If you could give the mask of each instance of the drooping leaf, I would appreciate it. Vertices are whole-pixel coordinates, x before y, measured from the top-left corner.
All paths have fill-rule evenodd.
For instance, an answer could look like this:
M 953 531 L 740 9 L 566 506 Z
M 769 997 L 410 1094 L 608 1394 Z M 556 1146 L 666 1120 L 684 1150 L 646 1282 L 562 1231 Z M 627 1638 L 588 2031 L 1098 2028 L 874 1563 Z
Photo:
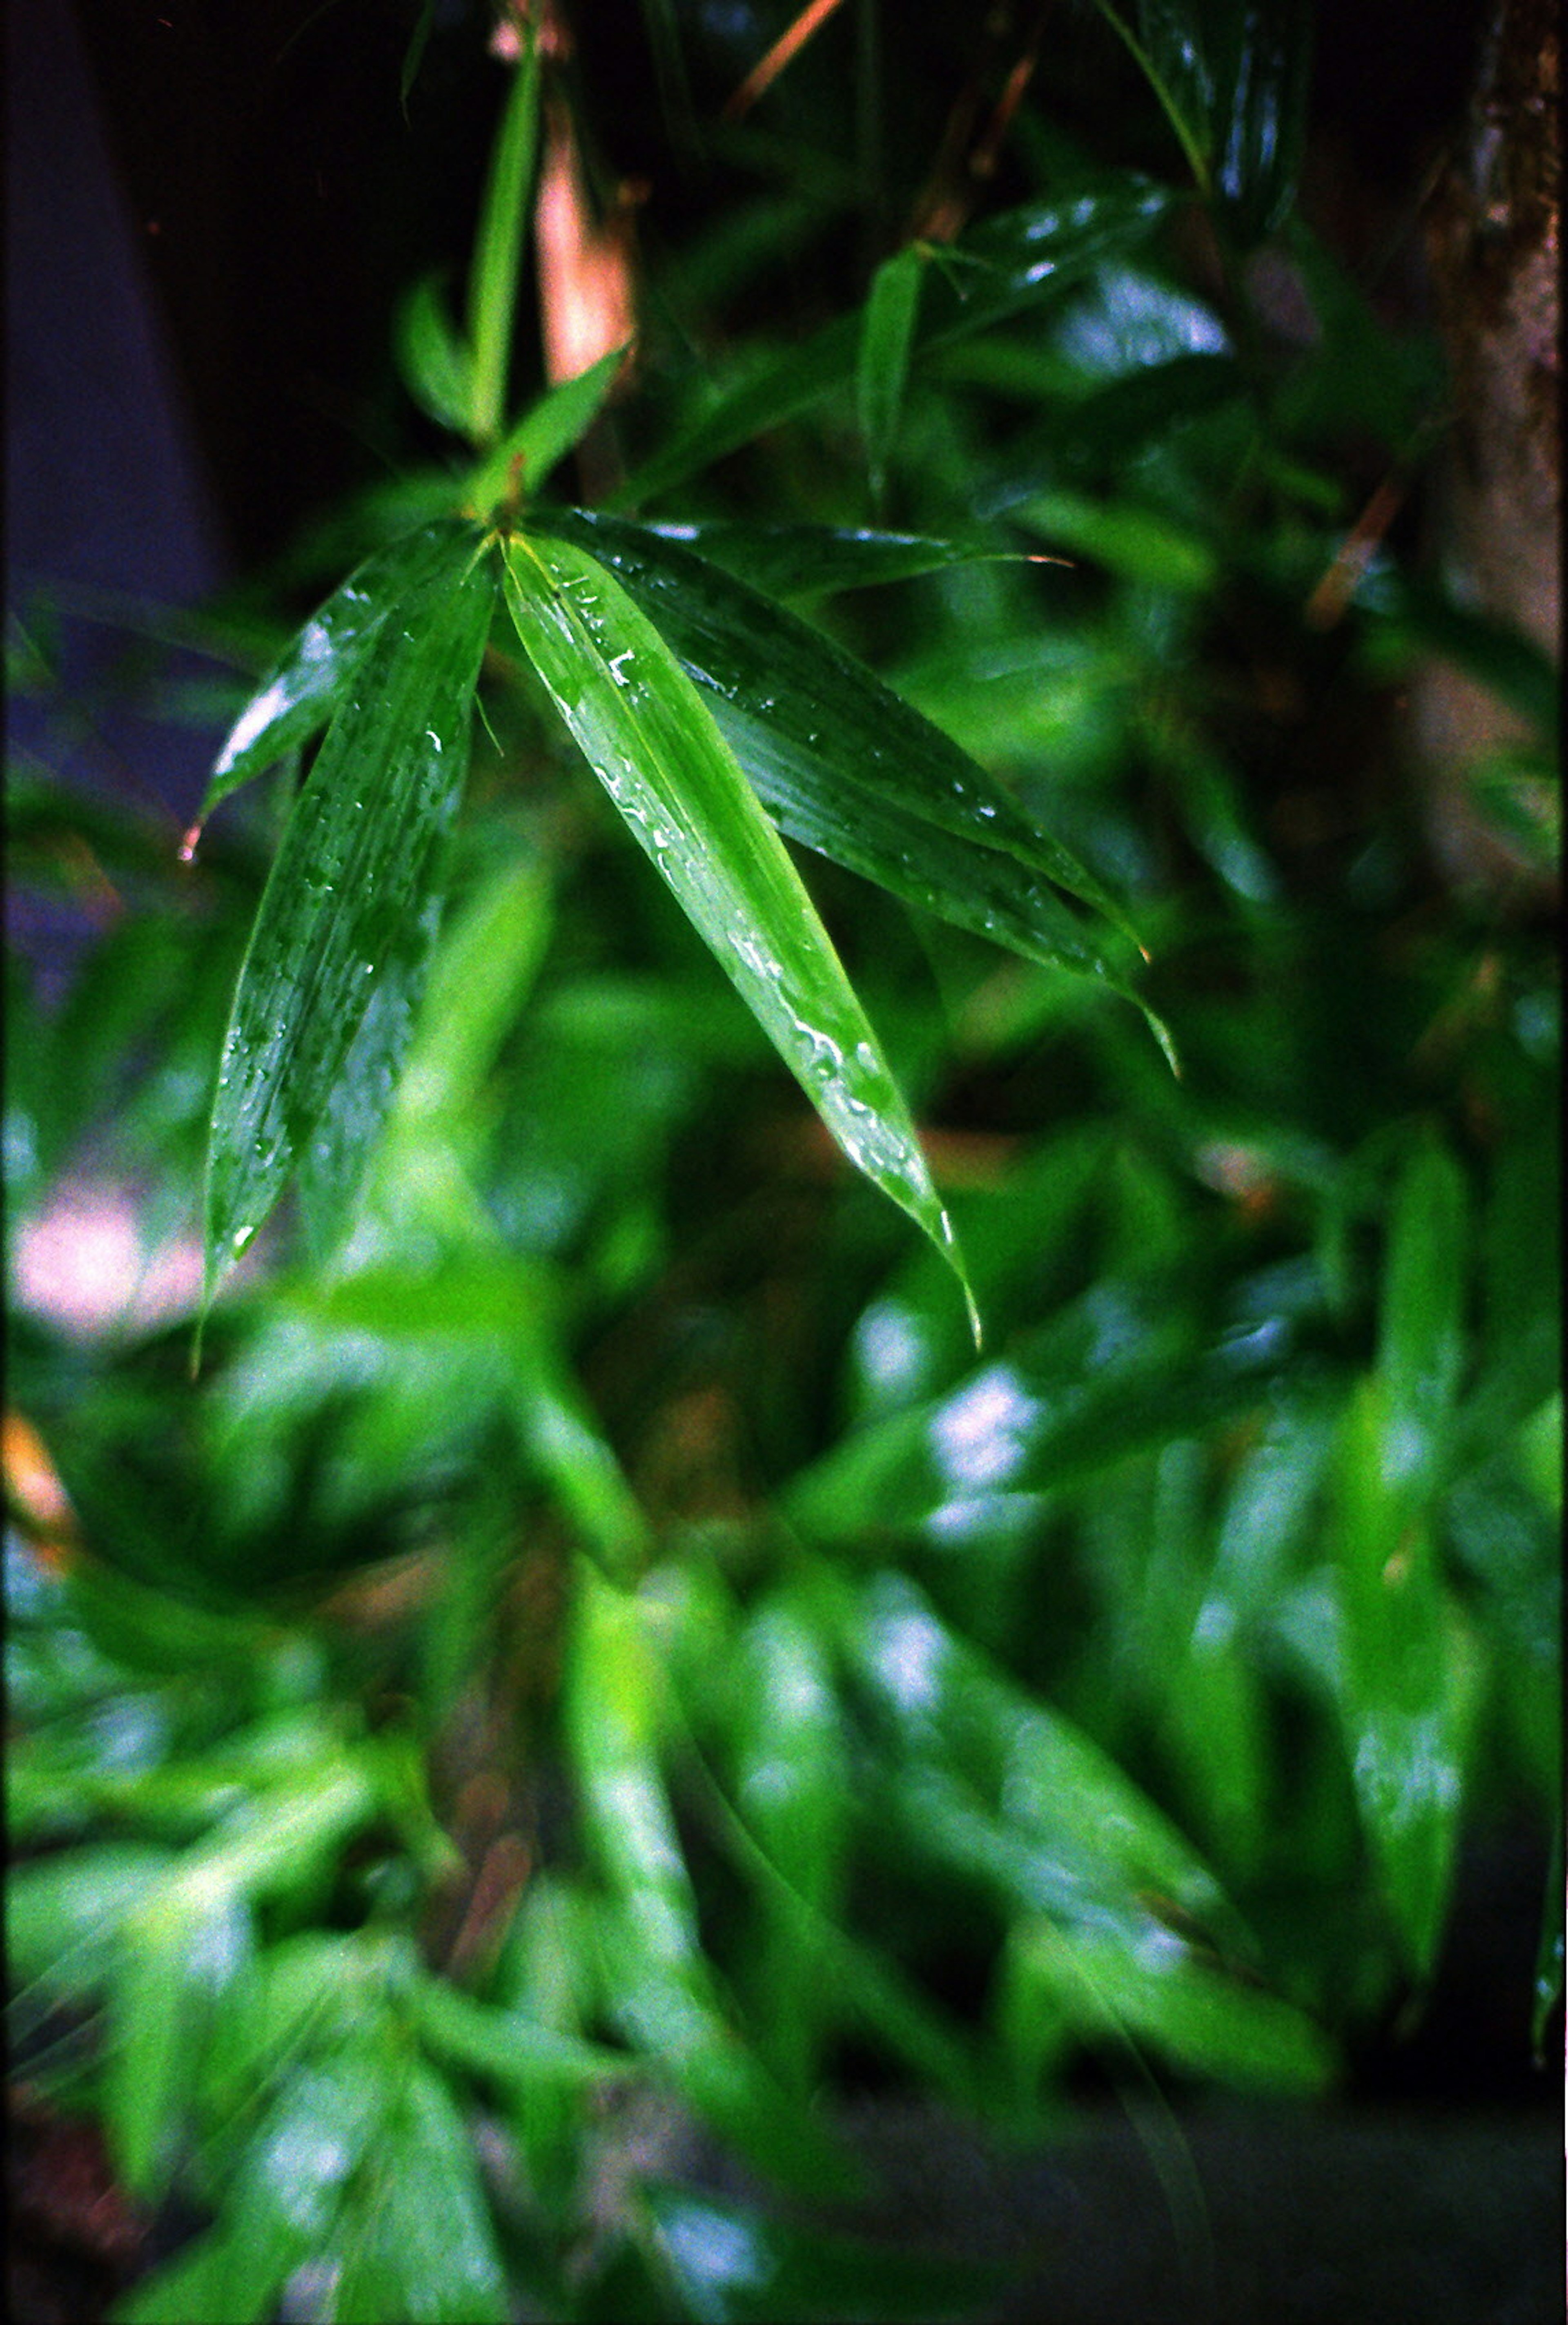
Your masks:
M 474 537 L 465 520 L 441 518 L 378 551 L 363 562 L 306 624 L 237 719 L 218 754 L 199 814 L 198 825 L 234 791 L 310 739 L 346 699 L 392 607 L 410 599 L 431 576 L 451 563 L 457 546 Z
M 401 950 L 429 894 L 436 843 L 452 817 L 466 775 L 471 701 L 493 602 L 493 571 L 473 560 L 473 533 L 447 536 L 444 560 L 428 583 L 382 622 L 291 815 L 246 952 L 223 1056 L 212 1119 L 207 1201 L 207 1268 L 209 1292 L 222 1268 L 248 1245 L 318 1128 L 368 1011 L 378 975 Z
M 665 538 L 614 517 L 567 511 L 540 517 L 540 529 L 585 547 L 614 572 L 696 682 L 758 792 L 784 831 L 908 898 L 1033 955 L 1121 985 L 1111 959 L 1051 890 L 1065 890 L 1121 926 L 1121 911 L 1095 878 L 1042 829 L 977 763 L 851 657 L 799 618 Z
M 869 1024 L 794 866 L 693 684 L 662 638 L 608 570 L 575 543 L 556 538 L 512 543 L 505 560 L 505 591 L 521 644 L 601 781 L 699 932 L 714 950 L 849 1158 L 916 1220 L 963 1277 L 953 1237 L 905 1106 Z

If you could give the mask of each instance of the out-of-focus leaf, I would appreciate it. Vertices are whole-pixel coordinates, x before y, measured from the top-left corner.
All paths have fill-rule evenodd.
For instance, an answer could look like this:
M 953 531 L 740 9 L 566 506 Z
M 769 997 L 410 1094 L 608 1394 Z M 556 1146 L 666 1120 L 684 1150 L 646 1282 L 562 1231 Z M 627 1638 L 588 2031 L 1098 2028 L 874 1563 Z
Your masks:
M 1335 1480 L 1335 1568 L 1342 1628 L 1343 1701 L 1358 1802 L 1401 1940 L 1418 1977 L 1431 1970 L 1447 1903 L 1462 1800 L 1466 1718 L 1473 1681 L 1464 1638 L 1443 1592 L 1432 1516 L 1463 1350 L 1462 1323 L 1468 1275 L 1463 1181 L 1452 1154 L 1433 1137 L 1417 1145 L 1396 1186 L 1384 1278 L 1377 1372 L 1360 1383 L 1345 1414 Z
M 473 534 L 448 536 L 440 577 L 380 625 L 352 694 L 337 713 L 289 822 L 262 902 L 235 996 L 214 1106 L 207 1200 L 207 1265 L 209 1293 L 222 1270 L 250 1243 L 319 1124 L 368 1009 L 379 970 L 404 947 L 408 924 L 420 919 L 433 875 L 436 843 L 453 815 L 465 780 L 472 698 L 490 616 L 493 581 L 488 567 L 471 565 Z M 386 1055 L 377 1055 L 378 1088 L 364 1093 L 366 1116 L 385 1098 Z
M 1019 1931 L 1010 1970 L 1025 1992 L 1013 1997 L 1012 2007 L 1060 2008 L 1080 2038 L 1150 2043 L 1180 2069 L 1245 2089 L 1302 2093 L 1323 2089 L 1333 2072 L 1333 2048 L 1313 2022 L 1286 2001 L 1222 1972 L 1171 1931 L 1152 1930 L 1130 1943 L 1121 1935 L 1084 1927 L 1066 1928 L 1040 1917 Z
M 482 516 L 515 488 L 529 499 L 537 494 L 558 462 L 585 436 L 608 399 L 627 354 L 626 347 L 612 349 L 580 374 L 548 391 L 507 434 L 476 476 L 470 496 L 475 513 Z
M 1421 1488 L 1423 1444 L 1419 1421 L 1399 1411 L 1391 1382 L 1378 1374 L 1361 1381 L 1345 1414 L 1334 1481 L 1333 1525 L 1344 1715 L 1358 1804 L 1400 1941 L 1417 1977 L 1430 1973 L 1448 1899 L 1463 1791 L 1462 1715 L 1465 1676 L 1441 1581 L 1431 1522 Z
M 1167 1818 L 1090 1738 L 1004 1678 L 940 1619 L 912 1584 L 890 1573 L 876 1579 L 844 1622 L 840 1646 L 890 1724 L 909 1772 L 892 1793 L 925 1845 L 1001 1888 L 1023 1910 L 1047 1909 L 1070 1922 L 1118 1909 L 1138 1923 L 1148 1917 L 1142 1899 L 1150 1891 L 1204 1922 L 1224 1913 L 1224 1902 L 1212 1875 Z
M 590 1846 L 613 1890 L 613 1902 L 599 1918 L 598 1939 L 605 1987 L 616 2024 L 639 2053 L 656 2065 L 696 2113 L 780 2183 L 821 2192 L 843 2191 L 855 2178 L 839 2147 L 771 2077 L 720 2011 L 699 1934 L 696 1896 L 659 1765 L 659 1746 L 669 1716 L 668 1684 L 651 1644 L 658 1601 L 618 1591 L 582 1569 L 567 1683 L 568 1734 Z
M 20 1985 L 37 1980 L 66 1994 L 89 1994 L 102 1978 L 112 1958 L 121 1923 L 160 1883 L 174 1860 L 171 1852 L 146 1841 L 104 1842 L 32 1859 L 13 1867 L 6 1880 L 5 1901 L 5 1943 L 12 1978 Z
M 1075 1486 L 1151 1443 L 1188 1434 L 1256 1400 L 1260 1382 L 1283 1360 L 1283 1350 L 1265 1343 L 1198 1345 L 1192 1317 L 1153 1286 L 1105 1283 L 1020 1343 L 1006 1359 L 980 1367 L 947 1394 L 846 1436 L 791 1482 L 784 1503 L 792 1523 L 823 1544 L 914 1531 L 933 1542 L 953 1544 L 1011 1515 L 1026 1526 L 1038 1509 L 1040 1494 Z
M 1200 191 L 1208 199 L 1219 194 L 1236 213 L 1243 234 L 1254 239 L 1276 227 L 1290 205 L 1300 160 L 1310 69 L 1310 16 L 1299 0 L 1138 0 L 1135 26 L 1122 5 L 1096 2 L 1138 61 L 1183 148 Z
M 981 766 L 860 665 L 794 616 L 659 536 L 620 520 L 580 513 L 544 520 L 552 534 L 581 543 L 615 572 L 699 686 L 762 801 L 787 833 L 914 901 L 1040 958 L 1119 983 L 1115 969 L 1091 933 L 1050 892 L 1058 887 L 1122 924 L 1121 913 L 1099 882 L 1034 822 Z
M 1186 593 L 1203 593 L 1213 588 L 1217 568 L 1213 550 L 1188 530 L 1153 511 L 1126 502 L 1105 504 L 1059 492 L 1038 495 L 1010 512 L 1041 538 L 1092 558 L 1130 579 Z
M 389 2318 L 405 2318 L 427 2325 L 503 2325 L 512 2312 L 471 2137 L 444 2080 L 417 2058 L 401 2062 L 380 2135 L 338 2216 L 333 2240 L 341 2261 L 330 2311 L 335 2325 L 385 2325 Z
M 1214 154 L 1217 186 L 1248 241 L 1276 231 L 1292 205 L 1302 159 L 1312 62 L 1312 14 L 1305 0 L 1232 0 L 1229 37 L 1222 49 L 1214 119 Z
M 1442 1432 L 1457 1391 L 1464 1352 L 1463 1321 L 1469 1269 L 1464 1182 L 1459 1167 L 1447 1147 L 1433 1138 L 1416 1147 L 1395 1190 L 1383 1283 L 1378 1367 L 1388 1431 L 1385 1485 L 1407 1495 L 1413 1510 L 1421 1508 L 1437 1484 L 1443 1449 Z
M 527 227 L 539 131 L 540 72 L 539 25 L 530 15 L 518 23 L 521 51 L 494 144 L 468 284 L 467 336 L 472 350 L 472 382 L 467 431 L 475 445 L 486 448 L 499 437 L 504 421 L 507 378 L 521 260 Z
M 835 1913 L 843 1883 L 850 1827 L 851 1770 L 845 1737 L 819 1634 L 798 1592 L 778 1589 L 755 1610 L 739 1644 L 739 1696 L 734 1713 L 733 1779 L 737 1811 L 752 1836 L 794 1892 L 816 1913 Z M 775 1894 L 765 1888 L 757 1898 L 761 1918 L 756 1953 L 756 2012 L 763 2052 L 788 2088 L 807 2093 L 812 2086 L 828 1995 L 814 1950 L 801 1942 L 797 1917 L 781 1912 Z
M 923 254 L 911 244 L 879 266 L 865 304 L 856 367 L 857 410 L 873 499 L 880 506 L 885 489 L 888 467 L 900 422 L 924 265 Z
M 946 1215 L 936 1195 L 900 1093 L 798 875 L 695 689 L 663 640 L 603 565 L 571 543 L 557 539 L 512 545 L 505 564 L 507 598 L 522 644 L 591 764 L 690 919 L 713 949 L 850 1159 L 921 1227 L 964 1279 Z
M 942 347 L 1050 300 L 1092 268 L 1145 242 L 1171 206 L 1168 191 L 1125 172 L 1117 179 L 990 218 L 954 248 L 936 255 L 921 296 L 916 350 Z M 617 508 L 644 505 L 753 437 L 800 413 L 853 378 L 862 339 L 860 319 L 847 315 L 802 345 L 751 369 L 740 381 L 711 396 L 613 496 Z
M 351 694 L 390 611 L 413 602 L 431 576 L 450 570 L 476 537 L 466 521 L 450 516 L 401 538 L 364 560 L 310 618 L 245 707 L 219 751 L 198 820 L 204 823 L 223 798 L 311 738 Z
M 474 404 L 473 355 L 447 319 L 437 276 L 421 279 L 402 302 L 396 323 L 396 350 L 403 379 L 411 394 L 431 418 L 455 432 L 466 433 Z
M 134 1906 L 121 1926 L 117 1961 L 110 1989 L 110 2045 L 105 2077 L 105 2121 L 118 2174 L 134 2195 L 149 2196 L 166 2178 L 172 2142 L 193 2094 L 189 2068 L 191 2043 L 200 2042 L 205 2008 L 217 2002 L 243 1958 L 248 1937 L 246 1917 L 233 1887 L 221 1881 L 202 1891 L 178 1876 Z
M 421 2037 L 435 2053 L 456 2067 L 527 2093 L 544 2084 L 576 2089 L 626 2079 L 630 2063 L 625 2054 L 532 2022 L 515 2011 L 496 2010 L 443 1981 L 420 1973 L 413 1978 L 408 1998 Z
M 741 2207 L 669 2188 L 650 2191 L 646 2200 L 656 2226 L 659 2250 L 677 2280 L 690 2315 L 708 2325 L 757 2325 L 785 2316 L 807 2320 L 854 2317 L 870 2324 L 971 2315 L 1002 2290 L 1002 2271 L 989 2265 L 859 2240 L 815 2229 L 807 2233 Z

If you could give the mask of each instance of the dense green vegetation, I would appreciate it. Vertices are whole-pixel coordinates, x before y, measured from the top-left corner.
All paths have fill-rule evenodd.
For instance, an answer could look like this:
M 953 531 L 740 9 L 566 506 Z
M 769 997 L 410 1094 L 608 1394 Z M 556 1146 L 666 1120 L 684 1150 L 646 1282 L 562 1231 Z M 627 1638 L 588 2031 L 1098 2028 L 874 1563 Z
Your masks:
M 862 56 L 858 131 L 811 46 L 723 145 L 728 197 L 645 249 L 640 347 L 541 394 L 515 298 L 542 115 L 532 39 L 510 73 L 460 325 L 449 285 L 414 288 L 395 335 L 409 392 L 450 449 L 334 516 L 313 547 L 321 610 L 227 671 L 229 730 L 190 863 L 37 765 L 11 771 L 14 875 L 47 886 L 88 859 L 125 900 L 58 1000 L 13 961 L 6 1163 L 15 1249 L 82 1186 L 134 1190 L 146 1273 L 91 1329 L 31 1293 L 13 1301 L 9 1538 L 12 2032 L 30 2079 L 102 2119 L 125 2187 L 152 2203 L 176 2188 L 209 2225 L 124 2303 L 132 2319 L 332 2319 L 925 2314 L 949 2287 L 626 2166 L 604 2192 L 637 2093 L 665 2094 L 777 2191 L 831 2204 L 857 2184 L 834 2113 L 846 2091 L 912 2091 L 1027 2137 L 1079 2070 L 1310 2095 L 1430 1986 L 1467 1833 L 1558 1816 L 1557 959 L 1534 892 L 1555 685 L 1535 649 L 1466 608 L 1363 509 L 1441 455 L 1448 389 L 1436 342 L 1392 322 L 1296 207 L 1310 64 L 1303 11 L 1153 0 L 1077 18 L 1068 93 L 1039 56 L 996 178 L 944 171 Z M 1527 724 L 1472 786 L 1520 865 L 1511 893 L 1437 877 L 1396 701 L 1436 654 L 1478 676 Z M 677 8 L 650 6 L 670 135 L 695 135 Z M 783 298 L 779 254 L 835 292 L 830 313 Z M 1561 1974 L 1549 1944 L 1517 2024 L 1543 2025 Z

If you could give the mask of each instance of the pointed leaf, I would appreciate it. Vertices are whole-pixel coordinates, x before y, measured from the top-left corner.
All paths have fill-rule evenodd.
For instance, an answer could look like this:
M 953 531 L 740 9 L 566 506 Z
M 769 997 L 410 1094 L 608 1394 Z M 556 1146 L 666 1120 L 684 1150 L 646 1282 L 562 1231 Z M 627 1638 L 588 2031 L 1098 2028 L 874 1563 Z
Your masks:
M 338 711 L 292 814 L 263 899 L 239 981 L 213 1110 L 207 1208 L 208 1284 L 251 1240 L 318 1128 L 368 1010 L 377 977 L 424 908 L 437 839 L 450 820 L 465 782 L 471 702 L 492 606 L 493 571 L 470 562 L 472 533 L 449 543 L 445 568 L 379 628 L 352 694 Z
M 932 253 L 932 273 L 923 291 L 914 343 L 918 351 L 943 347 L 1052 299 L 1098 264 L 1145 241 L 1173 204 L 1169 190 L 1125 172 L 1050 201 L 1029 205 L 987 221 L 951 250 Z M 802 345 L 770 357 L 709 398 L 613 496 L 616 507 L 640 506 L 754 437 L 798 415 L 853 379 L 862 342 L 861 320 L 853 314 L 839 318 Z
M 914 1218 L 963 1277 L 949 1222 L 936 1194 L 900 1092 L 798 875 L 694 686 L 658 633 L 604 566 L 573 543 L 545 539 L 512 543 L 504 564 L 506 597 L 522 644 L 596 773 L 700 933 L 708 942 L 850 1159 Z
M 452 558 L 455 544 L 474 538 L 466 520 L 442 518 L 377 551 L 360 565 L 302 628 L 237 719 L 217 756 L 198 820 L 203 823 L 224 798 L 311 738 L 348 696 L 392 605 L 407 598 Z
M 1043 884 L 1064 890 L 1122 924 L 1120 911 L 1098 881 L 1047 834 L 978 764 L 862 665 L 799 618 L 648 528 L 597 514 L 562 511 L 540 519 L 540 531 L 583 545 L 617 576 L 706 694 L 712 712 L 761 798 L 787 834 L 878 881 L 898 894 L 1038 958 L 1121 983 L 1088 932 Z
M 709 562 L 742 579 L 754 592 L 786 599 L 806 599 L 835 592 L 881 585 L 964 564 L 1019 560 L 1025 553 L 979 535 L 972 540 L 934 537 L 909 533 L 799 523 L 761 524 L 711 519 L 696 523 L 658 522 L 647 529 L 657 536 L 686 546 Z
M 509 433 L 480 470 L 474 487 L 473 504 L 481 514 L 492 507 L 515 486 L 531 499 L 555 466 L 586 433 L 612 392 L 629 349 L 624 346 L 610 350 L 582 373 L 550 390 L 534 404 Z
M 857 403 L 861 433 L 866 449 L 872 498 L 880 505 L 884 493 L 887 468 L 901 416 L 922 276 L 922 253 L 911 244 L 878 268 L 865 307 L 857 360 Z
M 521 48 L 494 146 L 470 275 L 467 321 L 473 364 L 468 431 L 476 446 L 491 444 L 501 432 L 505 412 L 507 374 L 518 282 L 538 141 L 540 107 L 540 44 L 537 21 L 526 14 L 517 23 Z
M 396 347 L 399 367 L 409 392 L 430 417 L 455 432 L 466 433 L 473 398 L 473 356 L 447 318 L 436 276 L 423 278 L 404 299 L 396 320 Z

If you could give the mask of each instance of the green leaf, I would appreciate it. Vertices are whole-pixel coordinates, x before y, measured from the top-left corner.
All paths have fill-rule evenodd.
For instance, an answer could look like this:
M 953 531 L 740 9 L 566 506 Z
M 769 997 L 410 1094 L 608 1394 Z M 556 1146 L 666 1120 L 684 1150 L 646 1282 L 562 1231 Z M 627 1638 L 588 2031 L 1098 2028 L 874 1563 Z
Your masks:
M 247 949 L 226 1042 L 212 1121 L 207 1199 L 207 1290 L 254 1237 L 322 1120 L 389 959 L 399 959 L 432 886 L 436 843 L 452 818 L 465 782 L 471 702 L 490 616 L 493 573 L 472 560 L 471 534 L 449 542 L 446 567 L 379 628 L 352 696 L 338 711 L 288 824 Z
M 935 1190 L 904 1103 L 871 1028 L 794 866 L 694 686 L 658 633 L 598 560 L 559 538 L 512 543 L 504 564 L 506 597 L 523 646 L 596 773 L 697 930 L 708 942 L 849 1158 L 925 1230 L 964 1281 L 950 1224 Z
M 923 273 L 923 255 L 918 246 L 910 244 L 878 268 L 865 307 L 857 359 L 856 384 L 859 423 L 866 450 L 872 498 L 880 506 L 885 491 L 887 469 L 901 416 Z
M 703 688 L 714 716 L 763 802 L 786 833 L 912 901 L 1052 965 L 1069 967 L 1125 990 L 1113 962 L 1052 888 L 1089 904 L 1121 927 L 1123 915 L 1100 883 L 1045 832 L 978 764 L 872 674 L 802 620 L 659 534 L 613 517 L 575 511 L 541 517 L 539 530 L 581 545 L 611 570 L 659 630 L 689 676 Z
M 1432 1971 L 1452 1881 L 1465 1774 L 1463 1738 L 1469 1687 L 1463 1637 L 1443 1595 L 1434 1534 L 1422 1491 L 1419 1446 L 1409 1445 L 1388 1378 L 1375 1375 L 1361 1381 L 1345 1414 L 1333 1481 L 1331 1533 L 1341 1633 L 1343 1709 L 1358 1806 L 1398 1935 L 1417 1978 Z
M 366 558 L 305 625 L 235 722 L 218 754 L 198 820 L 198 829 L 223 799 L 312 737 L 348 698 L 392 608 L 409 600 L 432 575 L 450 564 L 457 543 L 472 541 L 472 530 L 464 519 L 439 519 Z
M 448 320 L 441 297 L 437 275 L 422 279 L 401 302 L 396 320 L 395 341 L 399 369 L 410 394 L 430 417 L 456 433 L 467 433 L 474 400 L 474 365 L 472 352 Z
M 516 21 L 521 49 L 493 150 L 470 275 L 467 321 L 473 364 L 467 431 L 476 446 L 488 446 L 499 437 L 504 420 L 508 366 L 518 282 L 538 141 L 540 108 L 539 27 L 530 14 Z
M 484 514 L 515 488 L 531 500 L 558 463 L 586 434 L 609 396 L 626 357 L 626 346 L 611 350 L 583 372 L 547 392 L 509 432 L 477 474 L 473 489 L 473 506 Z
M 646 529 L 657 537 L 685 545 L 706 560 L 741 579 L 752 590 L 764 596 L 804 600 L 834 592 L 876 586 L 966 564 L 1020 559 L 1025 553 L 986 538 L 941 539 L 909 533 L 800 523 L 767 524 L 717 519 L 692 523 L 656 522 Z M 540 515 L 541 529 L 549 530 L 549 517 Z
M 334 2325 L 383 2325 L 393 2317 L 428 2325 L 500 2325 L 512 2313 L 471 2136 L 445 2080 L 420 2060 L 407 2061 L 379 2136 L 342 2208 L 333 2240 L 342 2257 L 331 2310 Z
M 1085 185 L 1057 199 L 1030 205 L 988 220 L 959 244 L 932 254 L 931 277 L 923 288 L 914 342 L 918 353 L 944 347 L 1054 299 L 1099 264 L 1147 240 L 1172 205 L 1170 192 L 1129 172 L 1112 179 Z M 754 437 L 801 413 L 853 378 L 862 341 L 861 320 L 853 315 L 839 318 L 804 344 L 749 366 L 743 375 L 704 399 L 692 417 L 613 496 L 615 507 L 641 506 Z
M 1322 2089 L 1333 2075 L 1333 2051 L 1320 2029 L 1287 2002 L 1224 1973 L 1168 1931 L 1161 1941 L 1130 1944 L 1122 1934 L 1085 1928 L 1065 1929 L 1040 1917 L 1019 1931 L 1010 1952 L 1010 2010 L 1059 2009 L 1080 2038 L 1151 2043 L 1177 2067 L 1244 2089 L 1305 2093 Z
M 1458 1387 L 1465 1345 L 1464 1317 L 1468 1276 L 1465 1189 L 1460 1168 L 1449 1150 L 1434 1137 L 1424 1140 L 1407 1164 L 1394 1195 L 1388 1248 L 1383 1278 L 1378 1366 L 1385 1404 L 1389 1455 L 1398 1467 L 1386 1481 L 1408 1492 L 1416 1505 L 1435 1487 L 1443 1451 L 1443 1431 Z
M 1228 38 L 1222 51 L 1216 93 L 1213 143 L 1218 188 L 1248 240 L 1257 240 L 1277 230 L 1293 202 L 1303 154 L 1312 62 L 1312 11 L 1304 0 L 1232 0 Z

